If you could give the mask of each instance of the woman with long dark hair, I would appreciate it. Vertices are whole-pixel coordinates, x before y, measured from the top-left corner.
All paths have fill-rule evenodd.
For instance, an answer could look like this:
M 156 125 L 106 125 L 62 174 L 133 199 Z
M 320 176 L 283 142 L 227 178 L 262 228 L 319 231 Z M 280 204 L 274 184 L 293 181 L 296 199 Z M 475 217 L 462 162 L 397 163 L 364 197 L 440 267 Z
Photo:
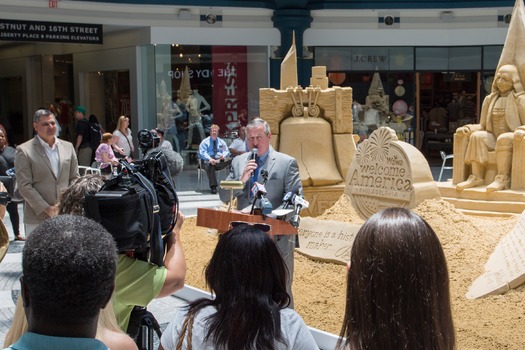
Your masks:
M 187 307 L 177 310 L 175 317 L 162 335 L 160 349 L 172 350 L 179 349 L 194 349 L 255 350 L 286 349 L 309 350 L 318 348 L 304 321 L 294 310 L 287 308 L 290 298 L 286 291 L 286 267 L 277 247 L 269 235 L 258 228 L 247 224 L 242 224 L 221 235 L 212 257 L 205 270 L 205 277 L 207 285 L 215 296 L 214 300 L 206 299 L 199 299 L 193 302 Z
M 416 214 L 404 208 L 390 208 L 379 212 L 370 217 L 357 234 L 351 250 L 347 283 L 347 294 L 345 316 L 337 348 L 356 350 L 371 349 L 394 350 L 401 349 L 450 350 L 455 349 L 455 336 L 451 311 L 448 272 L 445 257 L 439 239 L 428 223 Z

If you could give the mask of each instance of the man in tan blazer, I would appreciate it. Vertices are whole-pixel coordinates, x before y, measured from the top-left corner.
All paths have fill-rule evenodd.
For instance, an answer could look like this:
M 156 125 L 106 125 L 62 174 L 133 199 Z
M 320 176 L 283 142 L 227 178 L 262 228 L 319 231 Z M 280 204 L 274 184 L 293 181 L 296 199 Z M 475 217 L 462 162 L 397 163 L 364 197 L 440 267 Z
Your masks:
M 33 118 L 33 126 L 37 136 L 17 147 L 15 163 L 18 187 L 21 194 L 25 200 L 24 207 L 24 220 L 26 235 L 36 228 L 42 221 L 57 214 L 57 205 L 61 194 L 75 178 L 79 177 L 77 157 L 73 145 L 69 142 L 56 138 L 56 119 L 52 112 L 44 109 L 38 109 Z

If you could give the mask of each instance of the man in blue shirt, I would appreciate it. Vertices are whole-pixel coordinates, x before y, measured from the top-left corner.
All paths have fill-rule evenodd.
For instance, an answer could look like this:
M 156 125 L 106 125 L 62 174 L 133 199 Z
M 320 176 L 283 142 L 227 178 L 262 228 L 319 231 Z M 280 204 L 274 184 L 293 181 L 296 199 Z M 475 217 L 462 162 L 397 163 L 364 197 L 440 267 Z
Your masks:
M 69 215 L 60 215 L 45 221 L 36 228 L 28 238 L 24 247 L 22 261 L 23 275 L 20 280 L 24 308 L 28 324 L 28 329 L 17 342 L 11 345 L 8 349 L 19 350 L 50 350 L 59 349 L 90 350 L 108 350 L 107 346 L 95 338 L 99 313 L 109 302 L 113 291 L 117 259 L 116 246 L 112 237 L 101 225 L 85 217 Z
M 224 168 L 230 165 L 231 161 L 230 154 L 228 147 L 224 141 L 218 137 L 219 133 L 219 126 L 213 124 L 210 128 L 210 136 L 206 138 L 200 143 L 198 156 L 201 161 L 201 164 L 207 174 L 212 195 L 217 193 L 217 184 L 216 171 Z

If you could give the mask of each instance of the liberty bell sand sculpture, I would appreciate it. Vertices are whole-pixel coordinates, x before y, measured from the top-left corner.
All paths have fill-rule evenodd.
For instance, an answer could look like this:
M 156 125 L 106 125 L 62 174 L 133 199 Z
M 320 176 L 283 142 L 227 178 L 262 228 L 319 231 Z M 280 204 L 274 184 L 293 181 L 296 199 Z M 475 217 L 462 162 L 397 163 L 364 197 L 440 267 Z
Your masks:
M 310 201 L 309 214 L 315 217 L 334 204 L 343 192 L 345 177 L 355 152 L 356 147 L 352 134 L 353 130 L 352 115 L 352 88 L 336 86 L 329 88 L 326 73 L 326 67 L 313 67 L 310 86 L 303 88 L 298 85 L 295 43 L 294 39 L 292 45 L 281 66 L 281 86 L 279 90 L 268 88 L 260 89 L 260 117 L 269 123 L 272 131 L 272 145 L 276 150 L 293 156 L 298 162 L 305 197 Z

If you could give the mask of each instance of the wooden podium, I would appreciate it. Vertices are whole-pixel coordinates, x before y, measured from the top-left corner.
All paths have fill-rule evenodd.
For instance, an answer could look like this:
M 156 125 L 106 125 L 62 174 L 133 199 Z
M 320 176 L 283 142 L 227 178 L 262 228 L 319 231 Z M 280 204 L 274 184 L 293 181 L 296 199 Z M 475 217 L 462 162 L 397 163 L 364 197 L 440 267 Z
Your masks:
M 263 217 L 262 215 L 238 213 L 234 212 L 221 211 L 213 209 L 202 208 L 198 208 L 197 215 L 197 226 L 199 226 L 216 229 L 221 232 L 227 232 L 230 228 L 230 222 L 235 221 L 244 221 L 250 223 L 256 223 L 267 224 L 271 226 L 270 235 L 293 235 L 297 234 L 297 229 L 287 222 L 267 217 Z

